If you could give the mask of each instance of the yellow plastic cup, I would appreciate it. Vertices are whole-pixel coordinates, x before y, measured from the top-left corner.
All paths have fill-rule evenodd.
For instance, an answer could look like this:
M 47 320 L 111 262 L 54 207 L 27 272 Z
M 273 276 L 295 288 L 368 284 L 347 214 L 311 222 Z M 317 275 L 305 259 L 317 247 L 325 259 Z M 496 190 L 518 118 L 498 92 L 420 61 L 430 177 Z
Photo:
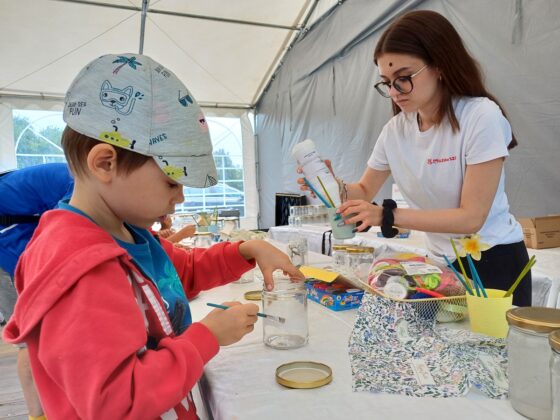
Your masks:
M 474 295 L 466 294 L 466 298 L 471 330 L 473 332 L 495 337 L 498 338 L 506 338 L 509 327 L 506 318 L 506 312 L 511 309 L 513 296 L 503 297 L 507 291 L 492 289 L 485 289 L 488 296 L 487 298 Z

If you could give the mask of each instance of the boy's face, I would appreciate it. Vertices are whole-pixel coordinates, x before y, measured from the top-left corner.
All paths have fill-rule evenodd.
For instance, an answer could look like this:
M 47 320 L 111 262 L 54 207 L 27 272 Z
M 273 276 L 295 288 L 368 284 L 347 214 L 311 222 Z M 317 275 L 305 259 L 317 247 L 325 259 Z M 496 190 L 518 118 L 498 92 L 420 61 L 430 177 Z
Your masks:
M 113 178 L 112 185 L 105 198 L 110 201 L 109 205 L 117 217 L 139 227 L 148 228 L 160 218 L 175 212 L 175 205 L 184 201 L 183 186 L 175 182 L 170 178 L 166 176 L 153 159 L 149 159 L 144 165 L 128 174 L 118 174 Z

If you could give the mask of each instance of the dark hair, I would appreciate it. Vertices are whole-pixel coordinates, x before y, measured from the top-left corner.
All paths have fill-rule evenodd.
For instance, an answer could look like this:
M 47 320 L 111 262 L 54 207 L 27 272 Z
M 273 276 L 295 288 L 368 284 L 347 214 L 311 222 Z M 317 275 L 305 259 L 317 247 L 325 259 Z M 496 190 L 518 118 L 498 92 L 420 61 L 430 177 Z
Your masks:
M 88 154 L 94 146 L 103 142 L 79 133 L 68 126 L 67 125 L 62 135 L 61 144 L 67 161 L 74 175 L 77 176 L 86 174 L 86 163 Z M 144 165 L 152 157 L 144 155 L 119 147 L 114 146 L 117 156 L 117 173 L 122 173 L 127 174 Z
M 374 54 L 374 61 L 376 65 L 379 57 L 385 53 L 395 53 L 412 55 L 419 58 L 430 66 L 438 69 L 441 73 L 441 82 L 442 100 L 434 119 L 438 125 L 447 116 L 454 132 L 460 129 L 458 121 L 453 110 L 452 99 L 459 96 L 480 97 L 487 97 L 497 104 L 506 118 L 503 108 L 494 97 L 486 90 L 479 65 L 466 49 L 459 34 L 447 19 L 438 13 L 426 10 L 409 12 L 396 19 L 382 34 L 376 46 Z M 518 144 L 514 134 L 508 147 L 509 150 Z M 400 113 L 400 109 L 393 101 L 392 105 L 394 115 Z

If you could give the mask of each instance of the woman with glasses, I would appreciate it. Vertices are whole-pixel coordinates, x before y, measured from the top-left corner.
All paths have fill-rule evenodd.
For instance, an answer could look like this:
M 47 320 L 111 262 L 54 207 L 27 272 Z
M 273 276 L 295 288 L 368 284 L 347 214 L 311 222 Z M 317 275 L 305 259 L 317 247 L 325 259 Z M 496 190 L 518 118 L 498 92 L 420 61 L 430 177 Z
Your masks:
M 455 260 L 450 239 L 479 233 L 481 242 L 490 246 L 474 264 L 486 288 L 508 290 L 528 260 L 521 227 L 511 214 L 504 188 L 504 162 L 509 150 L 517 145 L 509 123 L 496 99 L 486 90 L 478 64 L 469 54 L 457 32 L 446 18 L 433 11 L 414 11 L 402 15 L 384 31 L 375 49 L 374 61 L 379 71 L 379 81 L 374 85 L 378 93 L 391 100 L 394 116 L 384 127 L 375 145 L 367 167 L 358 183 L 341 185 L 343 203 L 338 211 L 345 216 L 355 214 L 346 223 L 362 222 L 356 231 L 362 231 L 371 226 L 380 226 L 386 237 L 396 235 L 393 226 L 426 232 L 427 248 L 432 256 Z M 397 209 L 394 201 L 386 199 L 381 207 L 370 203 L 391 174 L 410 207 Z M 529 273 L 514 293 L 514 305 L 525 306 L 531 305 L 531 278 Z

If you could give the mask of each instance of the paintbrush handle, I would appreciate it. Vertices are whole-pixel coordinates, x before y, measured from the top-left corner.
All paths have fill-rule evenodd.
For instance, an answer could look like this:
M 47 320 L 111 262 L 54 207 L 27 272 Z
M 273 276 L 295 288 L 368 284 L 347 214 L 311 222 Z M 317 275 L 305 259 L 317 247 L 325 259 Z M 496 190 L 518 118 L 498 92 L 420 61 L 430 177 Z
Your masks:
M 466 272 L 456 248 L 453 238 L 450 238 L 451 245 L 457 260 L 465 281 L 467 281 L 468 277 L 467 278 Z M 471 288 L 475 289 L 476 288 L 476 284 L 473 279 L 471 279 L 473 284 L 472 283 Z
M 227 306 L 218 304 L 211 303 L 207 303 L 207 307 L 208 306 L 221 309 L 228 309 L 231 307 Z M 257 316 L 265 318 L 272 318 L 274 317 L 269 315 L 259 312 L 258 311 Z
M 307 178 L 303 178 L 305 183 L 309 188 L 319 199 L 327 208 L 331 208 L 332 206 L 327 201 L 312 185 Z
M 453 272 L 458 280 L 462 283 L 466 290 L 469 294 L 473 295 L 473 293 L 471 289 L 468 285 L 465 280 L 463 280 L 461 276 L 455 268 L 450 261 L 447 256 L 444 255 L 444 258 L 449 267 Z
M 484 298 L 488 297 L 485 289 L 476 269 L 474 265 L 474 263 L 470 254 L 467 254 L 467 259 L 472 276 L 474 281 L 477 283 Z

